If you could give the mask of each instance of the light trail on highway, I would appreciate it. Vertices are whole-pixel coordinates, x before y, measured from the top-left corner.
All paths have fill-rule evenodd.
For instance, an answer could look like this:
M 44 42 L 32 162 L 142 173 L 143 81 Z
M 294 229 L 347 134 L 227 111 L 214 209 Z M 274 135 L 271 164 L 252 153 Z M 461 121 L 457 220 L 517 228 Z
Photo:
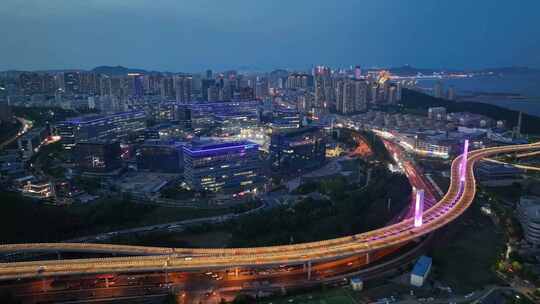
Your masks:
M 74 251 L 89 252 L 104 252 L 108 249 L 112 252 L 117 249 L 127 251 L 132 250 L 146 256 L 50 261 L 40 261 L 9 263 L 0 264 L 0 279 L 32 278 L 49 276 L 156 271 L 161 271 L 165 268 L 174 271 L 198 271 L 206 269 L 231 269 L 237 267 L 255 267 L 272 266 L 285 264 L 290 265 L 330 261 L 356 255 L 365 255 L 369 261 L 370 254 L 386 248 L 403 244 L 432 232 L 448 224 L 464 212 L 472 204 L 476 191 L 476 183 L 473 170 L 475 162 L 485 157 L 502 153 L 526 151 L 540 148 L 540 143 L 488 148 L 469 152 L 466 166 L 460 175 L 463 154 L 452 161 L 450 186 L 444 197 L 433 206 L 424 212 L 422 227 L 414 227 L 413 219 L 407 219 L 386 227 L 360 234 L 322 241 L 292 245 L 246 248 L 231 248 L 227 249 L 211 248 L 190 249 L 182 248 L 166 248 L 96 244 L 13 244 L 0 246 L 1 252 L 42 251 L 57 249 L 61 251 L 67 248 Z

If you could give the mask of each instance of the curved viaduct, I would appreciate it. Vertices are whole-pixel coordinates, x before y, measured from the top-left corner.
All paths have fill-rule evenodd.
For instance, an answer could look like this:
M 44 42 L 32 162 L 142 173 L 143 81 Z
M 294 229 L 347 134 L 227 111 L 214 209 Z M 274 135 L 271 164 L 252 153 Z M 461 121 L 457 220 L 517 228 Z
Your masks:
M 534 144 L 494 147 L 469 152 L 462 172 L 463 154 L 452 161 L 450 186 L 444 197 L 424 213 L 422 226 L 415 227 L 413 218 L 375 230 L 350 236 L 327 240 L 293 245 L 245 248 L 230 248 L 226 249 L 210 248 L 191 249 L 75 243 L 20 244 L 0 245 L 0 252 L 18 252 L 67 251 L 123 253 L 141 255 L 133 257 L 128 257 L 6 263 L 0 264 L 0 279 L 26 278 L 65 275 L 78 275 L 83 274 L 161 271 L 165 269 L 172 271 L 195 271 L 213 269 L 223 269 L 239 267 L 286 265 L 330 261 L 357 255 L 365 255 L 368 262 L 371 254 L 399 246 L 441 228 L 458 217 L 472 204 L 476 191 L 476 183 L 473 170 L 475 162 L 485 157 L 502 153 L 526 151 L 540 149 L 540 142 Z

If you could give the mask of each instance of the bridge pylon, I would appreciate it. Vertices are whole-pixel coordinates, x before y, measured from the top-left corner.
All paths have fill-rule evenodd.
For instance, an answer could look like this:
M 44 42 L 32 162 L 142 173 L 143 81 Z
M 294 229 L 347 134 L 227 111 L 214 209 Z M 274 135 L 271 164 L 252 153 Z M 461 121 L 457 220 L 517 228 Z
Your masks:
M 469 140 L 465 140 L 464 143 L 464 147 L 461 164 L 460 165 L 460 182 L 464 183 L 466 178 L 466 172 L 468 158 L 469 146 Z
M 416 189 L 415 192 L 416 197 L 415 200 L 414 221 L 414 227 L 418 228 L 422 226 L 423 222 L 423 218 L 424 200 L 424 190 L 422 189 Z

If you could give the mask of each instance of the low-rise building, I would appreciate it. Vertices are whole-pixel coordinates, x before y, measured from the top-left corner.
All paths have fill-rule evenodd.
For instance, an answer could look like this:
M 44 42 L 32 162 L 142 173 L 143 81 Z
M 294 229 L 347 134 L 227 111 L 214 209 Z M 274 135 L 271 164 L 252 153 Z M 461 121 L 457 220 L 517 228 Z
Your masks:
M 486 186 L 495 187 L 507 186 L 511 185 L 515 183 L 520 183 L 524 180 L 523 174 L 523 170 L 517 168 L 510 165 L 503 164 L 499 164 L 486 161 L 481 161 L 475 168 L 475 172 L 478 179 L 481 184 Z
M 416 263 L 411 273 L 411 285 L 418 287 L 422 287 L 426 280 L 430 272 L 432 264 L 432 258 L 431 258 L 427 256 L 421 256 L 417 262 Z

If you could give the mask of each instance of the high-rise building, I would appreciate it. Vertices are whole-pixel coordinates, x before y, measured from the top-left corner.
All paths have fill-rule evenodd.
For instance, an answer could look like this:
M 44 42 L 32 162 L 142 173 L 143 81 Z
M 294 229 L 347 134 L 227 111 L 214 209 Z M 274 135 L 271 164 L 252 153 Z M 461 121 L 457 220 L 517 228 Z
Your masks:
M 452 101 L 456 99 L 455 92 L 455 88 L 452 86 L 450 86 L 448 90 L 448 100 L 451 100 Z
M 210 69 L 209 68 L 206 72 L 206 79 L 208 80 L 213 79 L 213 71 Z
M 255 84 L 255 98 L 261 100 L 268 96 L 269 92 L 269 88 L 267 79 L 258 79 Z
M 65 92 L 69 94 L 76 94 L 80 93 L 81 85 L 80 73 L 78 72 L 68 72 L 64 73 L 64 80 Z
M 286 88 L 289 89 L 307 89 L 308 87 L 308 82 L 309 76 L 308 74 L 298 73 L 293 73 L 288 76 L 286 84 Z
M 143 96 L 144 94 L 144 77 L 142 74 L 136 73 L 131 73 L 127 75 L 129 90 L 128 90 L 130 95 L 134 97 L 139 98 Z
M 175 99 L 176 96 L 174 86 L 174 81 L 172 77 L 166 76 L 161 79 L 160 88 L 160 94 L 162 99 L 166 100 L 170 100 Z
M 354 78 L 358 80 L 359 79 L 361 79 L 362 74 L 361 67 L 357 65 L 354 69 Z
M 345 78 L 337 81 L 336 88 L 336 107 L 338 111 L 343 114 L 350 114 L 356 112 L 363 111 L 367 109 L 367 84 L 365 81 L 361 80 Z
M 438 81 L 434 84 L 433 91 L 433 96 L 437 98 L 443 98 L 443 86 L 442 82 Z
M 396 99 L 399 103 L 402 99 L 402 86 L 403 86 L 401 82 L 397 82 L 396 87 Z
M 191 99 L 192 87 L 192 76 L 190 75 L 176 75 L 174 78 L 175 94 L 176 98 L 176 102 L 182 103 L 186 103 L 191 102 L 192 98 Z
M 262 167 L 257 144 L 247 141 L 238 141 L 240 142 L 216 143 L 196 143 L 193 147 L 183 147 L 184 157 L 184 179 L 190 188 L 199 191 L 213 191 L 211 192 L 224 191 L 230 193 L 234 193 L 251 192 L 260 187 L 264 180 L 261 172 Z

